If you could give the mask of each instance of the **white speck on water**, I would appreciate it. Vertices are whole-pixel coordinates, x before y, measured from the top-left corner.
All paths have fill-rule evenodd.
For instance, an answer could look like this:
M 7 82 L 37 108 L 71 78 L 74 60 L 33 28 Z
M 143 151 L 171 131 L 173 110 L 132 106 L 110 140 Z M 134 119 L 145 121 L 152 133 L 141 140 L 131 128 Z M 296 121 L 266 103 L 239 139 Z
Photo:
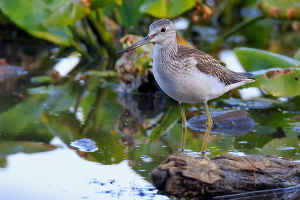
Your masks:
M 150 157 L 146 156 L 141 156 L 140 158 L 145 162 L 151 162 L 154 160 Z
M 275 149 L 282 150 L 293 150 L 296 148 L 292 147 L 280 146 Z
M 187 110 L 191 111 L 195 111 L 199 110 L 195 107 L 192 107 Z
M 55 72 L 56 71 L 63 77 L 67 75 L 79 62 L 80 61 L 80 57 L 76 56 L 69 56 L 71 57 L 61 59 L 54 67 Z
M 297 126 L 292 129 L 292 130 L 296 132 L 300 132 L 300 126 Z

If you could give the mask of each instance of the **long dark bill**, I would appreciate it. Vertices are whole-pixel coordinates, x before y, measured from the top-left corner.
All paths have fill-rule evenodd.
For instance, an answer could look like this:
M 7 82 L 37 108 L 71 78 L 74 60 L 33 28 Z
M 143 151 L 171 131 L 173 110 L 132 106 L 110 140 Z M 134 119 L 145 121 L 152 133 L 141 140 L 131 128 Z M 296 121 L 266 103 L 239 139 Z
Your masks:
M 141 40 L 140 41 L 125 49 L 118 52 L 116 53 L 118 54 L 122 54 L 124 53 L 132 50 L 145 44 L 150 43 L 151 38 L 148 36 L 147 36 Z

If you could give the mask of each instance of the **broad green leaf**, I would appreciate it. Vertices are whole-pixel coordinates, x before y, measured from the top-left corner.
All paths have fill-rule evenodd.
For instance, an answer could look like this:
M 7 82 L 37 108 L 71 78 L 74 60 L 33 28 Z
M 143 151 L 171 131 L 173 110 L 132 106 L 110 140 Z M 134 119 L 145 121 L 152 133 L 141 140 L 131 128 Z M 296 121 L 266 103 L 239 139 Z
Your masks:
M 34 84 L 41 84 L 50 83 L 53 79 L 52 77 L 48 76 L 36 76 L 31 78 L 31 82 Z
M 4 14 L 0 8 L 0 22 L 5 22 L 10 21 Z
M 259 6 L 262 11 L 263 14 L 270 18 L 283 19 L 300 19 L 300 1 L 298 0 L 262 0 L 259 2 Z
M 45 19 L 52 13 L 51 9 L 55 9 L 67 0 L 35 0 L 37 1 L 31 0 L 26 1 L 22 0 L 13 0 L 15 1 L 0 0 L 0 8 L 5 15 L 12 21 L 21 28 L 26 31 L 30 34 L 36 37 L 47 40 L 54 43 L 62 45 L 67 46 L 71 45 L 71 41 L 73 40 L 73 36 L 69 28 L 65 26 L 54 26 L 46 25 L 48 26 L 43 25 Z
M 300 61 L 300 49 L 298 49 L 294 56 L 294 60 L 295 59 Z
M 277 70 L 272 69 L 265 71 L 261 74 L 260 75 L 255 77 L 257 80 L 254 82 L 247 85 L 250 87 L 259 87 L 264 89 L 265 91 L 274 96 L 281 97 L 291 97 L 300 95 L 300 68 L 288 68 L 284 69 L 275 69 Z
M 151 0 L 153 1 L 148 1 L 143 4 L 140 8 L 141 12 L 146 13 L 155 17 L 160 18 L 173 18 L 178 16 L 189 10 L 195 6 L 196 0 Z
M 300 61 L 296 60 L 292 58 L 277 54 L 261 50 L 250 48 L 240 47 L 242 48 L 236 48 L 235 47 L 234 52 L 245 69 L 249 71 L 253 71 L 272 68 L 285 68 L 296 67 L 300 65 Z
M 139 21 L 143 14 L 144 13 L 141 13 L 139 9 L 141 5 L 146 1 L 144 0 L 123 0 L 123 2 L 120 8 L 120 19 L 119 17 L 120 22 L 123 26 L 128 27 L 133 25 L 137 23 L 138 19 Z
M 244 31 L 243 31 L 247 40 L 248 43 L 252 45 L 250 46 L 260 49 L 266 49 L 270 43 L 270 36 L 272 31 L 272 27 L 277 26 L 273 23 L 277 23 L 272 19 L 266 19 L 268 18 L 261 20 L 260 20 L 256 22 L 245 27 Z
M 117 76 L 117 72 L 114 70 L 105 70 L 101 71 L 97 70 L 88 70 L 90 71 L 86 71 L 84 74 L 86 75 L 97 76 L 104 78 L 111 77 L 115 77 Z
M 86 14 L 90 12 L 90 8 L 83 4 L 82 1 L 75 1 L 71 0 L 69 1 L 68 1 L 63 5 L 57 9 L 53 12 L 51 14 L 46 20 L 44 24 L 47 25 L 68 25 L 73 24 L 77 21 L 84 17 Z
M 91 8 L 94 9 L 98 8 L 102 8 L 111 4 L 115 2 L 116 1 L 118 0 L 93 0 L 91 3 Z

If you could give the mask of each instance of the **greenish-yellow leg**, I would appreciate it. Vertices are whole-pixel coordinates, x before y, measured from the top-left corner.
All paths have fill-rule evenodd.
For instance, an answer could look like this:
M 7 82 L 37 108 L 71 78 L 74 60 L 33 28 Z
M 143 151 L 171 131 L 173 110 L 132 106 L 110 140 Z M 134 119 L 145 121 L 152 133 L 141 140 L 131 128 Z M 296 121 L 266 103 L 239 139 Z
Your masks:
M 207 119 L 206 128 L 203 144 L 202 149 L 201 153 L 202 151 L 202 156 L 204 157 L 206 150 L 208 140 L 210 133 L 211 128 L 213 124 L 212 118 L 211 118 L 209 109 L 207 103 L 208 102 L 204 102 Z
M 181 152 L 184 152 L 185 146 L 186 135 L 187 129 L 187 124 L 185 112 L 183 105 L 183 103 L 178 103 L 180 104 L 180 108 L 182 120 L 182 132 L 181 147 Z

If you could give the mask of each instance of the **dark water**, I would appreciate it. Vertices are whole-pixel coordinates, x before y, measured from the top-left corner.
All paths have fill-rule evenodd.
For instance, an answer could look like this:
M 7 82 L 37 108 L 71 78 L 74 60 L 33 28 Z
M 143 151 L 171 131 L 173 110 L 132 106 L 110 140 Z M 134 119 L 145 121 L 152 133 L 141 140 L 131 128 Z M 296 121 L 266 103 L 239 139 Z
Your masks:
M 1 94 L 0 117 L 0 199 L 12 200 L 19 199 L 169 199 L 165 196 L 158 195 L 150 180 L 149 173 L 167 157 L 171 154 L 179 152 L 181 141 L 181 121 L 178 103 L 164 97 L 158 101 L 147 96 L 118 94 L 113 90 L 114 86 L 100 81 L 98 77 L 90 77 L 85 80 L 85 84 L 79 81 L 66 81 L 62 84 L 38 86 L 30 83 L 30 75 L 19 79 L 6 78 L 2 83 L 1 87 L 12 86 Z M 269 155 L 299 161 L 300 157 L 299 137 L 300 133 L 300 98 L 289 99 L 261 98 L 249 101 L 234 99 L 226 95 L 210 103 L 214 126 L 208 145 L 208 156 L 212 157 L 227 153 L 242 155 Z M 203 132 L 205 128 L 205 113 L 202 105 L 185 105 L 189 122 L 189 127 L 186 140 L 186 153 L 199 154 L 203 140 Z

